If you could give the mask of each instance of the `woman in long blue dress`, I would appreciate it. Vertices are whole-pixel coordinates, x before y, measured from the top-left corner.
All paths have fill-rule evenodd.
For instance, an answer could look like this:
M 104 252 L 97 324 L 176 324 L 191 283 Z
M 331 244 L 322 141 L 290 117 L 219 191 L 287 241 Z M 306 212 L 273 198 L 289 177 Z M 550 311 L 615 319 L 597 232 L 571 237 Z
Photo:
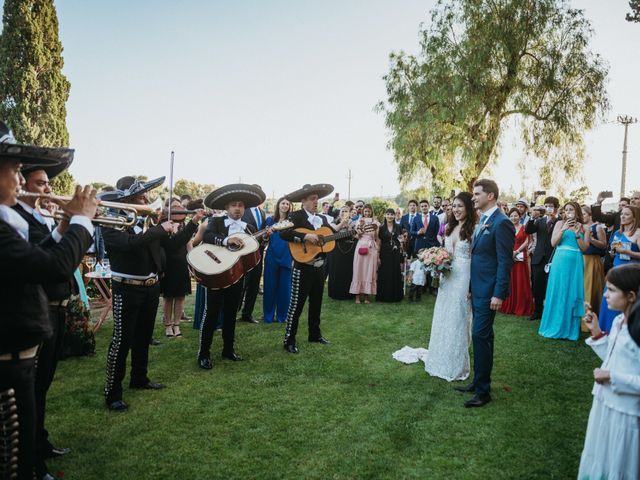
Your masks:
M 285 323 L 290 301 L 292 266 L 293 262 L 287 242 L 282 239 L 278 232 L 273 232 L 269 238 L 269 242 L 265 257 L 264 285 L 263 294 L 263 319 L 265 323 L 272 323 L 275 319 L 280 323 Z M 289 217 L 291 209 L 291 203 L 283 197 L 277 201 L 274 215 L 267 218 L 266 222 L 267 228 Z
M 582 253 L 588 249 L 591 232 L 583 227 L 584 221 L 580 205 L 576 202 L 570 202 L 564 206 L 565 219 L 557 221 L 552 234 L 551 243 L 555 248 L 553 256 L 539 332 L 541 336 L 548 338 L 577 340 L 579 336 L 581 319 L 585 312 L 584 307 L 584 266 Z
M 640 262 L 640 208 L 630 206 L 622 208 L 620 219 L 620 229 L 613 233 L 610 240 L 610 248 L 612 252 L 614 267 L 621 265 Z M 602 302 L 600 307 L 599 324 L 601 330 L 608 333 L 610 331 L 613 321 L 621 312 L 609 309 L 603 294 Z

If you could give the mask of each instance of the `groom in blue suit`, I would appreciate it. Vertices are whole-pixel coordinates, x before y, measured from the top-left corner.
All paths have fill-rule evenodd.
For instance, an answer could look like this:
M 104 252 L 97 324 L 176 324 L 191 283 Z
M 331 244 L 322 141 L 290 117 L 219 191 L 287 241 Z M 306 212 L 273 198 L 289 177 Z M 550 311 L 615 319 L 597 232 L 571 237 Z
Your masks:
M 494 344 L 493 324 L 496 312 L 501 308 L 503 301 L 509 294 L 510 274 L 513 264 L 513 249 L 515 241 L 515 228 L 509 219 L 497 206 L 499 191 L 497 184 L 490 179 L 481 179 L 474 184 L 473 197 L 475 206 L 482 214 L 473 236 L 470 288 L 473 315 L 472 334 L 474 361 L 474 379 L 472 384 L 455 389 L 465 392 L 475 392 L 474 396 L 463 405 L 468 408 L 484 406 L 491 401 L 490 392 Z

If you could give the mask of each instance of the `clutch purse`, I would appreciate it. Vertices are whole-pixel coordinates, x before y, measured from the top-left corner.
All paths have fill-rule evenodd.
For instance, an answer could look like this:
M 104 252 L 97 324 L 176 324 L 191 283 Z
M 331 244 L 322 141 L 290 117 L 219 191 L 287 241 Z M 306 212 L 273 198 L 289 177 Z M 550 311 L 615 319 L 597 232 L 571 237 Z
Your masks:
M 515 261 L 519 262 L 523 262 L 524 260 L 524 252 L 518 252 L 515 257 Z
M 369 248 L 365 246 L 363 246 L 358 248 L 358 254 L 361 255 L 367 255 L 369 252 Z

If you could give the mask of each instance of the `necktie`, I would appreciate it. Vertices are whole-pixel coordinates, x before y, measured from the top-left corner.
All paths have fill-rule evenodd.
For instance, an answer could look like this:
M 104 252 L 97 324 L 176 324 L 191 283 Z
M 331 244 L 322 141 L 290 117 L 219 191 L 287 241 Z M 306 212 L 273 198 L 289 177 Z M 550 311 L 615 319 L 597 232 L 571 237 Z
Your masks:
M 481 228 L 484 224 L 487 218 L 485 214 L 484 214 L 482 215 L 481 215 L 479 223 L 477 227 L 476 228 L 474 235 L 474 240 L 476 239 L 479 234 L 479 233 L 481 230 Z
M 260 212 L 259 208 L 256 207 L 254 210 L 255 215 L 256 219 L 256 224 L 259 231 L 261 229 L 262 221 Z
M 225 218 L 225 226 L 230 228 L 229 229 L 229 234 L 235 233 L 242 232 L 244 231 L 246 227 L 246 223 L 240 220 L 234 220 L 229 218 Z
M 428 226 L 429 222 L 429 218 L 428 214 L 423 214 L 423 223 L 425 230 Z

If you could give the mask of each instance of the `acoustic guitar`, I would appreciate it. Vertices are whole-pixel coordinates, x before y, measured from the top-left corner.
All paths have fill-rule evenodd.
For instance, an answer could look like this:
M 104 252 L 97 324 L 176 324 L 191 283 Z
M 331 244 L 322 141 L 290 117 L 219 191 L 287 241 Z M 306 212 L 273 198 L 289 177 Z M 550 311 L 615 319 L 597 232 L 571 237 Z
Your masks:
M 301 263 L 310 263 L 318 254 L 331 252 L 335 247 L 336 241 L 345 238 L 352 237 L 356 232 L 350 228 L 336 233 L 329 227 L 322 227 L 316 230 L 301 228 L 296 228 L 295 231 L 304 234 L 314 234 L 318 236 L 320 241 L 318 246 L 305 241 L 300 243 L 294 242 L 289 242 L 290 253 L 295 260 Z
M 231 234 L 228 238 L 240 238 L 243 242 L 242 246 L 233 245 L 221 246 L 203 243 L 192 249 L 187 255 L 189 270 L 197 282 L 210 289 L 222 289 L 234 284 L 259 263 L 261 258 L 258 239 L 262 237 L 271 231 L 278 231 L 288 229 L 294 226 L 290 220 L 284 220 L 251 235 L 244 233 Z

